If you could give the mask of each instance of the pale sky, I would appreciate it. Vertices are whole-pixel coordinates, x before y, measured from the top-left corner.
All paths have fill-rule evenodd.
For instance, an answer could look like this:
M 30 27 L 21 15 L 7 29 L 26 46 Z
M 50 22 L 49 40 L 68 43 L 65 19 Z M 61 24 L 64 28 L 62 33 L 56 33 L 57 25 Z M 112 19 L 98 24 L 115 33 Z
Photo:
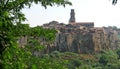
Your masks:
M 27 23 L 31 24 L 29 25 L 33 27 L 35 26 L 44 24 L 54 20 L 60 22 L 60 23 L 62 22 L 66 24 L 68 24 L 68 23 L 70 16 L 70 10 L 72 9 L 76 10 L 75 11 L 76 22 L 94 22 L 96 27 L 109 26 L 116 26 L 120 28 L 120 1 L 118 0 L 118 2 L 115 6 L 110 3 L 112 3 L 111 1 L 113 0 L 69 0 L 71 1 L 73 5 L 72 6 L 66 5 L 65 9 L 63 6 L 59 6 L 47 7 L 47 9 L 46 9 L 40 5 L 34 5 L 33 3 L 33 5 L 30 9 L 26 8 L 23 10 L 22 10 L 25 14 L 27 19 L 28 19 Z

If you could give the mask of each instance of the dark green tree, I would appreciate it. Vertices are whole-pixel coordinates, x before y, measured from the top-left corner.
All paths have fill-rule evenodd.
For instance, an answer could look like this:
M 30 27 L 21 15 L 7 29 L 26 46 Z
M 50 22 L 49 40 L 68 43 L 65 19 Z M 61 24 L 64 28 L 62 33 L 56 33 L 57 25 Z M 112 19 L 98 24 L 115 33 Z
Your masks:
M 108 59 L 107 55 L 103 54 L 102 54 L 99 60 L 99 63 L 105 65 L 107 65 L 108 61 Z
M 10 61 L 15 61 L 10 59 L 13 59 L 12 56 L 14 56 L 13 53 L 9 53 L 12 51 L 16 52 L 14 53 L 19 53 L 19 50 L 22 54 L 23 52 L 23 51 L 16 47 L 14 46 L 18 46 L 16 44 L 15 36 L 20 36 L 27 35 L 27 32 L 20 31 L 22 30 L 20 29 L 21 27 L 25 30 L 27 30 L 29 27 L 27 25 L 23 25 L 22 27 L 21 23 L 26 20 L 25 16 L 21 11 L 23 8 L 28 7 L 30 8 L 32 4 L 32 3 L 39 4 L 44 7 L 47 8 L 47 6 L 61 5 L 65 6 L 67 4 L 71 5 L 71 3 L 67 0 L 0 0 L 0 64 L 0 69 L 3 69 L 2 66 L 13 63 L 13 62 Z M 16 56 L 17 57 L 15 59 L 16 59 L 21 56 Z M 18 62 L 18 64 L 21 63 L 23 62 Z M 2 62 L 4 65 L 1 64 Z M 7 54 L 7 55 L 4 54 L 8 53 Z M 17 50 L 14 50 L 15 49 Z M 4 57 L 5 56 L 7 57 Z M 14 67 L 14 64 L 13 65 Z
M 13 40 L 14 31 L 12 30 L 16 30 L 15 29 L 14 25 L 18 23 L 20 24 L 22 21 L 26 21 L 24 20 L 26 19 L 24 15 L 21 11 L 24 7 L 31 7 L 32 2 L 33 3 L 38 4 L 40 4 L 46 8 L 48 6 L 52 6 L 56 4 L 57 5 L 61 5 L 65 6 L 67 4 L 71 5 L 71 3 L 67 0 L 0 0 L 0 54 L 2 54 L 2 52 L 5 48 L 11 44 L 10 41 L 11 43 L 14 39 Z
M 117 53 L 118 57 L 119 60 L 120 58 L 120 49 L 118 49 L 116 53 Z

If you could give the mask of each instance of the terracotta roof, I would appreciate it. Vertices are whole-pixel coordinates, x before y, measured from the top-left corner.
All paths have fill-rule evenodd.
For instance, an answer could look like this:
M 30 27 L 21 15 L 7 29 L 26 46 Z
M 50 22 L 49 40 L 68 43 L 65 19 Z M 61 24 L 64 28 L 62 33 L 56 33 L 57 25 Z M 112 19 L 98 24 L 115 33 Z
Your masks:
M 78 23 L 81 24 L 93 24 L 95 22 L 76 22 L 78 25 Z
M 94 22 L 73 22 L 68 24 L 74 25 L 85 24 L 94 24 Z

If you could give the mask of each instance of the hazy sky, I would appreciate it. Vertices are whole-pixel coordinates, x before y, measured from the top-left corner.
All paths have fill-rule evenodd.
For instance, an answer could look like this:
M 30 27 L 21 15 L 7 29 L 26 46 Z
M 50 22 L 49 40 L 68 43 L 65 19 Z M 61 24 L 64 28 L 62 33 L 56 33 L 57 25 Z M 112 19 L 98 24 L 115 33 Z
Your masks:
M 96 27 L 109 26 L 115 26 L 120 27 L 120 4 L 119 0 L 118 1 L 117 5 L 113 6 L 111 3 L 112 0 L 69 0 L 71 1 L 73 5 L 71 6 L 68 5 L 64 8 L 63 6 L 59 6 L 47 7 L 47 9 L 46 9 L 40 5 L 34 5 L 33 3 L 33 5 L 30 9 L 26 8 L 22 11 L 25 13 L 27 19 L 29 20 L 26 22 L 30 24 L 30 26 L 34 26 L 41 25 L 45 23 L 47 23 L 51 21 L 55 20 L 59 22 L 62 22 L 67 24 L 69 20 L 70 16 L 70 11 L 71 9 L 75 9 L 75 12 L 76 22 L 94 22 Z

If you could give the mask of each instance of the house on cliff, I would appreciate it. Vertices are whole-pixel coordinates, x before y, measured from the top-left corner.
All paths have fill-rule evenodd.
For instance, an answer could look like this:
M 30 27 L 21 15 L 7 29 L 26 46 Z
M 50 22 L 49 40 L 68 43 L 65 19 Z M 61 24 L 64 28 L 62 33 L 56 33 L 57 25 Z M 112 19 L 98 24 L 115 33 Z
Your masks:
M 94 27 L 94 22 L 76 22 L 75 18 L 75 14 L 74 9 L 72 9 L 70 15 L 69 23 L 68 24 L 58 23 L 54 23 L 54 21 L 47 24 L 43 25 L 44 28 L 51 29 L 53 28 L 59 30 L 59 33 L 56 34 L 56 37 L 54 46 L 55 50 L 57 50 L 63 52 L 67 51 L 71 52 L 82 53 L 92 53 L 99 52 L 103 50 L 107 50 L 111 49 L 115 50 L 118 46 L 120 43 L 119 41 L 118 43 L 118 31 L 113 29 L 109 27 Z

